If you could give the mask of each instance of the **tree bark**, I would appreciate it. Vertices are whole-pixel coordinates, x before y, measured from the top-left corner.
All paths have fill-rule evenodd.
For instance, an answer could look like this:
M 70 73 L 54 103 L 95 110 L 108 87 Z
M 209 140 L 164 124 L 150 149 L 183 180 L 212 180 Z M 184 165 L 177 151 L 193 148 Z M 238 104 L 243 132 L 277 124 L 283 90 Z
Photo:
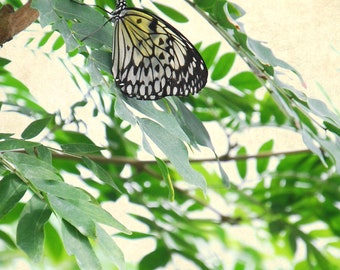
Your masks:
M 9 41 L 17 34 L 25 29 L 37 19 L 40 13 L 35 9 L 31 8 L 31 0 L 29 0 L 25 5 L 16 11 L 14 9 L 11 5 L 7 4 L 3 6 L 0 10 L 0 46 Z

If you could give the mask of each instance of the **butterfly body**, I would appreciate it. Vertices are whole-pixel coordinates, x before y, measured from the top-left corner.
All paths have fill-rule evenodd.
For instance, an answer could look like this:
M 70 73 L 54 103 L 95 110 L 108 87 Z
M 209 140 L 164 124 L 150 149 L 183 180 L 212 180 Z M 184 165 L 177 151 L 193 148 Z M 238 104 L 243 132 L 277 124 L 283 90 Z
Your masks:
M 125 1 L 118 0 L 116 9 L 112 14 L 114 24 L 112 61 L 113 60 L 112 72 L 114 76 L 116 84 L 125 95 L 139 99 L 148 100 L 155 100 L 167 96 L 186 96 L 199 92 L 206 84 L 208 73 L 204 62 L 194 46 L 177 30 L 158 16 L 137 8 L 127 8 Z

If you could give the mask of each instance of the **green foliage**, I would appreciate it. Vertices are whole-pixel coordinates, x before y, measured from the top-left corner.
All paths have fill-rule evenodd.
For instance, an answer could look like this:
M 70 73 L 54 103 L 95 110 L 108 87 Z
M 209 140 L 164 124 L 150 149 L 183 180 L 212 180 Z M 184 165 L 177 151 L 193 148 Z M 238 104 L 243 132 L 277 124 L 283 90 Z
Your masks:
M 49 44 L 52 51 L 67 52 L 68 58 L 59 59 L 65 65 L 81 54 L 85 65 L 74 65 L 70 76 L 84 97 L 72 105 L 68 115 L 50 111 L 35 100 L 28 88 L 5 68 L 11 60 L 0 58 L 0 82 L 5 98 L 0 104 L 1 113 L 15 112 L 31 119 L 21 134 L 0 133 L 0 268 L 12 269 L 11 258 L 22 258 L 42 269 L 62 266 L 66 269 L 130 269 L 123 256 L 130 251 L 122 243 L 152 240 L 155 247 L 138 250 L 138 269 L 149 269 L 177 267 L 177 260 L 193 269 L 272 269 L 280 258 L 291 269 L 335 269 L 340 262 L 334 254 L 339 253 L 340 224 L 339 219 L 340 185 L 339 116 L 318 100 L 308 98 L 298 90 L 286 85 L 278 79 L 278 69 L 293 72 L 300 78 L 298 72 L 288 64 L 276 58 L 270 50 L 257 41 L 251 39 L 237 26 L 237 19 L 244 13 L 240 7 L 220 0 L 206 0 L 186 1 L 201 14 L 232 47 L 234 51 L 226 51 L 221 42 L 204 37 L 204 43 L 198 46 L 209 69 L 210 81 L 206 88 L 195 97 L 181 98 L 166 98 L 152 103 L 125 98 L 112 83 L 111 66 L 112 29 L 101 10 L 67 0 L 35 0 L 32 4 L 40 11 L 40 25 L 53 27 L 40 40 L 36 40 L 37 51 Z M 299 132 L 309 150 L 275 154 L 275 138 L 256 145 L 257 153 L 251 154 L 250 146 L 228 141 L 231 137 L 249 129 L 269 126 Z M 187 15 L 167 5 L 155 3 L 156 10 L 178 22 L 187 22 Z M 215 131 L 209 128 L 214 123 L 226 134 L 227 145 L 217 145 L 209 136 Z M 76 112 L 83 108 L 90 108 L 96 127 L 90 126 L 90 119 L 80 119 Z M 102 145 L 96 144 L 89 131 L 103 128 Z M 226 162 L 235 164 L 238 173 L 226 172 L 230 175 L 238 175 L 229 179 L 224 171 Z M 203 148 L 209 148 L 213 158 L 198 159 L 195 155 Z M 239 56 L 249 65 L 249 69 L 240 71 L 235 65 Z M 97 0 L 100 6 L 114 8 L 110 0 Z M 131 132 L 140 134 L 139 144 L 130 140 Z M 138 157 L 142 150 L 154 159 L 143 160 Z M 131 222 L 124 221 L 119 214 L 122 209 Z M 61 33 L 52 41 L 55 32 Z M 208 166 L 213 162 L 218 166 Z

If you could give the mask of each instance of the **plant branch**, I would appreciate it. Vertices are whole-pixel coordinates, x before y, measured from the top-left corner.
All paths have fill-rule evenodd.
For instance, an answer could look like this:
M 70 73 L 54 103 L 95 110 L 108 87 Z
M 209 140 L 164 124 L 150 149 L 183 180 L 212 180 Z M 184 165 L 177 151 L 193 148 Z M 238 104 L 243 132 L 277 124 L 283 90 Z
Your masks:
M 40 13 L 35 9 L 31 8 L 31 0 L 29 0 L 27 3 L 16 11 L 14 9 L 11 5 L 7 4 L 3 6 L 0 10 L 0 46 L 7 42 L 11 40 L 14 36 L 25 29 L 37 19 Z
M 276 156 L 287 155 L 294 155 L 298 154 L 311 153 L 311 151 L 307 149 L 303 149 L 299 150 L 290 151 L 274 152 L 265 152 L 252 155 L 246 155 L 230 156 L 227 154 L 217 158 L 222 162 L 236 161 L 252 159 L 257 159 L 268 158 Z M 96 162 L 103 164 L 128 164 L 134 166 L 139 167 L 150 164 L 156 164 L 156 160 L 138 160 L 138 159 L 121 156 L 115 156 L 108 158 L 103 156 L 95 155 L 87 155 L 88 158 Z M 53 153 L 53 158 L 59 159 L 70 160 L 78 160 L 82 157 L 68 154 Z M 214 157 L 211 158 L 206 158 L 190 159 L 189 162 L 192 163 L 215 162 L 218 160 Z M 171 161 L 165 160 L 163 161 L 168 163 Z

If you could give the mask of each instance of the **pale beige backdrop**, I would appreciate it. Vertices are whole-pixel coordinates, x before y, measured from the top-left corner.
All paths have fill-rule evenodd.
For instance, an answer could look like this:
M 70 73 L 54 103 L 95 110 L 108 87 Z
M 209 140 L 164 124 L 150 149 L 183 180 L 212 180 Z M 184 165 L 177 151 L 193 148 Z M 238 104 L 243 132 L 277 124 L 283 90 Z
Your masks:
M 336 107 L 340 108 L 339 74 L 340 64 L 340 0 L 233 0 L 248 13 L 241 20 L 250 36 L 258 40 L 264 41 L 273 51 L 276 56 L 286 61 L 302 73 L 308 87 L 305 91 L 307 95 L 325 100 L 315 83 L 320 83 L 331 97 Z M 60 63 L 57 56 L 64 54 L 64 49 L 50 55 L 52 62 L 40 52 L 32 52 L 29 45 L 27 49 L 24 44 L 29 36 L 39 36 L 39 27 L 32 27 L 0 49 L 0 56 L 11 59 L 12 63 L 8 65 L 8 69 L 12 71 L 16 78 L 23 81 L 42 104 L 52 112 L 59 110 L 66 114 L 75 100 L 79 100 L 81 96 L 71 82 L 69 75 Z M 256 151 L 265 140 L 275 137 L 278 150 L 291 150 L 304 147 L 298 134 L 283 132 L 279 137 L 277 130 L 269 130 L 258 132 L 250 130 L 245 132 L 238 137 L 240 141 Z M 0 132 L 15 132 L 19 135 L 31 120 L 16 114 L 0 112 Z M 206 25 L 202 27 L 192 24 L 185 26 L 175 25 L 194 42 L 198 42 L 205 33 Z M 145 245 L 139 245 L 134 242 L 129 249 L 129 254 L 125 254 L 128 261 L 137 261 L 141 255 L 140 251 L 145 249 Z M 213 138 L 214 144 L 218 147 L 223 139 L 210 127 L 209 131 Z M 122 211 L 119 220 L 125 224 L 128 218 Z M 159 1 L 171 5 L 182 1 Z M 86 111 L 82 117 L 86 121 Z M 95 123 L 88 123 L 89 126 L 95 126 Z M 193 27 L 200 31 L 192 31 Z M 2 97 L 0 88 L 0 101 Z M 232 172 L 228 170 L 229 177 Z M 129 229 L 134 229 L 132 224 Z M 185 13 L 185 7 L 181 11 Z M 50 52 L 47 48 L 42 49 Z M 123 207 L 119 208 L 127 210 Z

